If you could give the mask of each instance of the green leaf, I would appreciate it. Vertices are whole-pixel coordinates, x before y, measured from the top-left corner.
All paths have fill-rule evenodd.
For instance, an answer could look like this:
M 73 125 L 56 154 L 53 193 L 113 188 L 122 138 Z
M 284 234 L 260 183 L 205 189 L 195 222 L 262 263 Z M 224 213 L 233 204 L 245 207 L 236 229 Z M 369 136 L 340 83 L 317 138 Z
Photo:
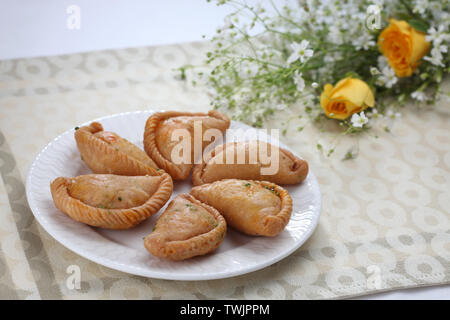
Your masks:
M 359 79 L 361 79 L 360 75 L 355 72 L 351 71 L 349 71 L 343 76 L 345 77 L 349 77 Z
M 394 16 L 399 20 L 406 20 L 406 21 L 410 19 L 412 17 L 408 14 L 403 12 L 394 12 L 393 15 Z
M 412 19 L 407 22 L 412 26 L 412 27 L 418 31 L 425 33 L 426 33 L 429 28 L 430 28 L 429 24 L 421 20 L 413 19 Z

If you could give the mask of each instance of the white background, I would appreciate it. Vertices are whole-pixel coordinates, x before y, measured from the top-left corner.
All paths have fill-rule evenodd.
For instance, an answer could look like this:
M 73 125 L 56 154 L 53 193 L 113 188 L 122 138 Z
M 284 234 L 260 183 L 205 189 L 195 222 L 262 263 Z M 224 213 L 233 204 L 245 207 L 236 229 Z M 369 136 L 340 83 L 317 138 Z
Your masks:
M 204 0 L 66 0 L 0 0 L 0 60 L 27 57 L 55 55 L 78 52 L 116 48 L 157 45 L 202 40 L 202 35 L 212 35 L 230 9 L 225 6 L 217 6 Z M 362 297 L 364 299 L 450 299 L 450 286 L 442 286 L 401 290 Z M 68 6 L 75 4 L 81 8 L 81 28 L 77 30 L 69 30 L 66 25 Z

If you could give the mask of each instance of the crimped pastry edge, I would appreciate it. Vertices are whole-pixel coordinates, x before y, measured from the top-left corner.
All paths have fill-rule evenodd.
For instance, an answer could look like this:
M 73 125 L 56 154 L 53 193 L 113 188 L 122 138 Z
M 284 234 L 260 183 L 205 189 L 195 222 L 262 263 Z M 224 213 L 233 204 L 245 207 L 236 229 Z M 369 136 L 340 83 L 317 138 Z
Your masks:
M 106 142 L 92 135 L 103 130 L 103 128 L 101 124 L 97 122 L 92 122 L 89 126 L 85 126 L 80 128 L 75 131 L 75 138 L 78 149 L 83 158 L 83 160 L 94 173 L 103 174 L 134 175 L 146 175 L 146 174 L 154 176 L 164 174 L 164 170 L 157 170 L 145 164 L 123 152 L 114 148 Z M 110 172 L 95 170 L 92 165 L 85 162 L 87 158 L 103 157 L 105 155 L 113 155 L 117 156 L 114 160 L 113 167 L 127 168 L 126 172 L 119 170 L 111 170 Z M 89 150 L 89 155 L 85 154 L 85 150 Z M 110 169 L 113 166 L 109 166 Z
M 202 176 L 204 169 L 209 163 L 209 162 L 217 153 L 221 151 L 225 148 L 230 144 L 235 144 L 243 142 L 252 142 L 250 141 L 234 141 L 219 145 L 209 152 L 206 159 L 199 164 L 194 165 L 192 172 L 192 182 L 194 186 L 198 186 L 203 184 L 215 182 L 213 181 L 209 182 L 205 182 Z M 302 159 L 300 159 L 291 152 L 281 147 L 278 147 L 280 151 L 284 153 L 288 158 L 292 160 L 294 165 L 298 164 L 303 163 L 307 166 L 307 171 L 300 181 L 296 183 L 301 183 L 307 176 L 309 170 L 308 166 L 308 162 Z M 245 178 L 241 180 L 246 180 Z
M 274 188 L 272 189 L 278 194 L 276 194 L 281 200 L 281 208 L 277 215 L 272 215 L 265 218 L 264 227 L 265 232 L 264 236 L 272 237 L 278 235 L 286 226 L 289 222 L 292 212 L 293 206 L 293 202 L 292 198 L 287 190 L 276 184 L 271 182 L 265 181 L 249 180 L 264 187 Z
M 160 176 L 160 183 L 155 193 L 143 204 L 137 207 L 125 209 L 106 209 L 93 207 L 86 204 L 81 201 L 70 196 L 67 187 L 70 183 L 72 178 L 64 177 L 57 177 L 51 184 L 51 194 L 56 207 L 61 211 L 76 221 L 84 223 L 88 225 L 110 229 L 128 229 L 138 224 L 150 216 L 158 212 L 161 207 L 169 200 L 173 190 L 173 182 L 170 176 L 165 173 Z
M 183 260 L 198 256 L 207 254 L 217 249 L 223 241 L 227 230 L 227 225 L 223 216 L 214 208 L 202 202 L 189 194 L 184 193 L 177 195 L 205 209 L 214 216 L 218 224 L 215 228 L 206 233 L 198 235 L 186 240 L 165 241 L 156 245 L 152 245 L 153 239 L 150 234 L 144 238 L 144 246 L 151 254 L 160 258 L 164 258 L 175 261 Z M 190 250 L 185 250 L 186 246 Z M 213 238 L 213 242 L 209 241 Z
M 274 190 L 276 195 L 280 198 L 281 202 L 281 206 L 280 210 L 276 215 L 272 215 L 265 218 L 263 232 L 258 233 L 258 235 L 263 236 L 273 237 L 279 234 L 286 226 L 289 222 L 291 215 L 293 207 L 293 201 L 288 191 L 282 187 L 272 182 L 259 180 L 241 179 L 223 179 L 202 185 L 197 187 L 201 187 L 224 181 L 236 180 L 258 184 L 264 187 L 268 187 Z M 241 231 L 242 232 L 249 235 L 254 235 L 256 234 L 251 234 Z
M 178 165 L 166 158 L 159 152 L 156 141 L 156 130 L 161 120 L 165 120 L 169 118 L 181 116 L 210 116 L 218 119 L 223 120 L 227 123 L 227 129 L 230 124 L 230 119 L 219 111 L 215 110 L 211 110 L 206 113 L 195 113 L 175 111 L 158 112 L 151 115 L 147 120 L 144 132 L 144 149 L 147 154 L 158 166 L 170 174 L 174 180 L 184 180 L 188 177 L 193 165 L 190 166 L 188 171 L 183 169 Z

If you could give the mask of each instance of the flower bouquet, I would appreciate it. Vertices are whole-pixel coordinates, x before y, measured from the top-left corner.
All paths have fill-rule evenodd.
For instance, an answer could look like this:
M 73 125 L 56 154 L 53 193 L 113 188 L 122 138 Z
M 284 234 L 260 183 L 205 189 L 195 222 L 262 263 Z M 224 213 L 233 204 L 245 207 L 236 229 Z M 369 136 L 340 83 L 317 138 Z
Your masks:
M 384 3 L 380 0 L 302 0 L 280 6 L 271 1 L 254 5 L 238 0 L 221 0 L 216 4 L 233 6 L 234 11 L 226 17 L 224 25 L 218 29 L 212 39 L 213 48 L 207 53 L 206 64 L 210 66 L 209 72 L 196 72 L 196 76 L 206 82 L 211 89 L 213 106 L 224 111 L 233 118 L 256 127 L 262 127 L 265 121 L 277 116 L 283 112 L 298 120 L 297 130 L 302 131 L 307 124 L 319 125 L 325 131 L 337 124 L 341 134 L 355 134 L 367 131 L 376 126 L 388 131 L 393 119 L 400 117 L 406 102 L 413 101 L 423 104 L 433 104 L 440 98 L 449 99 L 450 92 L 442 89 L 443 80 L 450 72 L 450 57 L 448 53 L 450 38 L 450 2 L 446 0 L 395 0 Z M 187 70 L 196 70 L 186 66 L 181 68 L 181 77 L 186 78 Z

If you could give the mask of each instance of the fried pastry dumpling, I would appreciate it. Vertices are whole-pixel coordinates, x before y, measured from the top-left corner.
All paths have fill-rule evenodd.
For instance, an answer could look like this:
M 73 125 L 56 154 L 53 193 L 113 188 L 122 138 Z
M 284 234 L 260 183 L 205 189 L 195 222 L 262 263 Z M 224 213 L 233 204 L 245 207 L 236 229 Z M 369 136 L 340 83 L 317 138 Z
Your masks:
M 144 238 L 144 244 L 147 250 L 152 254 L 158 257 L 173 260 L 184 260 L 195 256 L 204 255 L 213 251 L 221 244 L 226 233 L 226 221 L 217 210 L 199 201 L 189 194 L 180 194 L 169 203 L 167 208 L 160 216 L 152 233 Z
M 258 181 L 231 179 L 226 179 L 209 184 L 206 184 L 192 188 L 190 192 L 195 198 L 210 205 L 219 211 L 224 217 L 228 225 L 248 235 L 275 236 L 279 234 L 285 227 L 288 223 L 291 215 L 292 207 L 292 199 L 287 191 L 283 188 L 273 183 L 262 181 Z
M 74 220 L 93 226 L 111 229 L 126 229 L 131 228 L 155 213 L 169 200 L 173 190 L 173 183 L 171 177 L 166 173 L 159 176 L 123 176 L 108 174 L 96 174 L 82 175 L 74 178 L 60 177 L 51 182 L 51 193 L 56 207 Z
M 195 165 L 192 176 L 193 185 L 199 185 L 225 179 L 238 179 L 261 180 L 270 181 L 279 184 L 296 184 L 302 182 L 306 177 L 308 173 L 308 163 L 304 160 L 298 158 L 289 151 L 262 141 L 245 141 L 241 142 L 230 142 L 216 147 L 209 155 L 203 163 Z
M 173 111 L 156 113 L 150 116 L 146 123 L 144 135 L 144 148 L 147 153 L 156 163 L 161 168 L 167 172 L 176 180 L 183 180 L 188 177 L 193 166 L 194 161 L 194 124 L 200 122 L 203 134 L 207 129 L 217 129 L 223 134 L 230 125 L 230 119 L 218 111 L 213 110 L 206 113 L 199 113 L 177 112 Z M 179 132 L 184 129 L 189 134 L 191 155 L 182 155 L 183 151 L 177 152 L 177 156 L 181 154 L 180 158 L 186 156 L 187 161 L 174 161 L 172 158 L 172 151 L 174 151 L 174 147 L 180 144 L 179 140 L 173 141 L 172 133 Z M 202 151 L 211 142 L 202 140 Z
M 97 122 L 93 122 L 88 126 L 84 126 L 75 130 L 75 137 L 82 159 L 94 173 L 105 174 L 115 174 L 128 176 L 143 175 L 158 175 L 163 173 L 146 153 L 135 145 L 123 138 L 112 132 L 104 131 L 102 125 Z

